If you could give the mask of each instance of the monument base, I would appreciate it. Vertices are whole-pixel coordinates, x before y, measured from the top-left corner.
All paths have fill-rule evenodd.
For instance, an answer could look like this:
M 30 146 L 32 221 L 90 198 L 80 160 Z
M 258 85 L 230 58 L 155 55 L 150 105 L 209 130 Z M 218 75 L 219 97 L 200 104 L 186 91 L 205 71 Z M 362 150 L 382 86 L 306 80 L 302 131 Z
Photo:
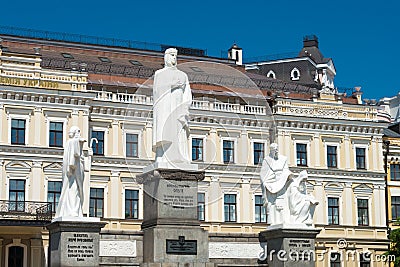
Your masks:
M 198 181 L 204 180 L 204 171 L 198 171 L 196 165 L 186 166 L 186 169 L 162 169 L 158 163 L 143 169 L 147 172 L 137 177 L 138 181 L 143 184 L 144 196 L 144 208 L 146 211 L 142 224 L 143 238 L 143 263 L 141 266 L 161 267 L 196 266 L 206 267 L 215 265 L 209 263 L 208 246 L 208 232 L 200 227 L 200 223 L 197 218 L 197 205 Z
M 315 249 L 315 239 L 320 230 L 313 228 L 278 228 L 273 227 L 259 233 L 259 240 L 262 247 L 267 246 L 266 254 L 263 255 L 263 262 L 267 262 L 269 267 L 314 267 L 316 258 Z
M 61 220 L 56 220 L 47 226 L 49 233 L 49 267 L 62 267 L 99 266 L 99 244 L 101 228 L 107 224 L 96 220 L 85 221 L 85 219 L 81 220 L 67 221 L 59 219 Z

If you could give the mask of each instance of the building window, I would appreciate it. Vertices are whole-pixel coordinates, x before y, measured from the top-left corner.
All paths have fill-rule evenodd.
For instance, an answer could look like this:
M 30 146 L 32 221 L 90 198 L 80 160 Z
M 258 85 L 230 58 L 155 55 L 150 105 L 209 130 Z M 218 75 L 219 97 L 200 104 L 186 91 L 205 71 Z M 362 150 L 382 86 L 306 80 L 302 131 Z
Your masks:
M 395 181 L 399 181 L 400 179 L 400 164 L 390 164 L 390 176 L 391 180 Z
M 25 259 L 24 258 L 24 247 L 20 246 L 10 246 L 8 249 L 8 262 L 7 266 L 10 267 L 24 266 Z
M 260 143 L 254 142 L 253 146 L 254 156 L 254 165 L 257 165 L 263 161 L 264 157 L 264 143 Z
M 224 140 L 223 143 L 223 162 L 226 163 L 233 163 L 234 161 L 234 141 Z
M 356 168 L 359 169 L 366 169 L 365 162 L 366 162 L 365 148 L 356 148 Z
M 234 194 L 225 194 L 224 197 L 224 214 L 225 222 L 236 222 L 236 195 Z
M 21 212 L 25 211 L 25 180 L 14 179 L 10 179 L 9 182 L 9 202 L 10 200 L 9 209 L 11 211 L 21 211 Z
M 50 122 L 49 141 L 49 146 L 52 147 L 62 147 L 63 145 L 63 123 L 61 122 Z
M 205 220 L 205 193 L 198 193 L 198 207 L 197 205 L 198 220 L 203 221 Z
M 341 265 L 341 257 L 340 253 L 336 252 L 332 252 L 331 254 L 330 252 L 330 267 L 340 267 Z
M 367 226 L 369 225 L 368 202 L 368 200 L 366 199 L 357 199 L 358 220 L 358 225 Z
M 328 197 L 328 224 L 333 225 L 338 225 L 339 223 L 339 198 Z
M 126 137 L 126 156 L 129 157 L 138 157 L 138 135 L 136 134 L 128 134 L 127 132 Z
M 263 199 L 261 195 L 256 195 L 255 198 L 255 222 L 258 223 L 265 223 L 267 222 L 267 218 L 265 206 L 263 204 Z
M 61 194 L 62 182 L 60 181 L 49 181 L 48 184 L 48 188 L 47 201 L 51 203 L 52 205 L 52 212 L 55 212 L 58 205 L 60 196 Z
M 400 218 L 400 196 L 392 196 L 391 199 L 392 218 L 392 220 L 397 220 L 395 219 Z
M 139 191 L 137 190 L 127 190 L 129 189 L 125 190 L 125 218 L 128 219 L 138 219 L 139 193 Z
M 305 144 L 296 144 L 297 160 L 297 166 L 307 166 L 307 145 Z
M 300 72 L 297 68 L 293 68 L 295 69 L 292 69 L 291 74 L 291 79 L 294 80 L 299 80 L 300 76 Z
M 93 140 L 92 147 L 94 156 L 95 155 L 104 155 L 104 131 L 92 131 L 92 138 L 96 138 L 98 142 L 96 144 L 95 140 Z
M 197 138 L 192 138 L 192 161 L 203 161 L 203 139 Z
M 104 189 L 102 188 L 90 188 L 90 197 L 89 216 L 92 217 L 102 217 L 104 216 L 103 212 L 104 208 Z
M 327 146 L 327 166 L 330 168 L 337 168 L 337 147 L 335 146 Z
M 22 119 L 12 119 L 11 124 L 11 144 L 24 145 L 25 143 L 25 131 L 26 121 Z
M 274 79 L 276 79 L 276 77 L 275 73 L 271 70 L 267 73 L 267 77 Z
M 366 252 L 364 253 L 360 253 L 360 267 L 370 267 L 371 265 L 371 254 L 370 252 Z

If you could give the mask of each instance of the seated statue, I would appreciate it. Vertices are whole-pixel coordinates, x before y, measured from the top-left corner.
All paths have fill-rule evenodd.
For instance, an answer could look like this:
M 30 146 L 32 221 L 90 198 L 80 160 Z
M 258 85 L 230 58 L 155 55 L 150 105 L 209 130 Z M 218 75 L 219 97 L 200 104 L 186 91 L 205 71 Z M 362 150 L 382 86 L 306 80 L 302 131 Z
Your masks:
M 280 224 L 293 225 L 302 225 L 306 227 L 312 226 L 315 207 L 318 203 L 313 196 L 307 195 L 305 182 L 308 176 L 306 171 L 302 171 L 296 178 L 289 169 L 286 157 L 278 153 L 278 146 L 275 142 L 270 145 L 270 151 L 269 156 L 264 159 L 260 173 L 264 203 L 267 208 L 268 222 L 271 226 Z
M 316 205 L 318 205 L 318 201 L 311 195 L 307 195 L 306 182 L 308 176 L 307 172 L 304 170 L 295 178 L 292 179 L 292 183 L 289 187 L 288 193 L 289 199 L 289 205 L 291 217 L 291 223 L 296 224 L 304 224 L 307 226 L 313 226 L 313 218 Z

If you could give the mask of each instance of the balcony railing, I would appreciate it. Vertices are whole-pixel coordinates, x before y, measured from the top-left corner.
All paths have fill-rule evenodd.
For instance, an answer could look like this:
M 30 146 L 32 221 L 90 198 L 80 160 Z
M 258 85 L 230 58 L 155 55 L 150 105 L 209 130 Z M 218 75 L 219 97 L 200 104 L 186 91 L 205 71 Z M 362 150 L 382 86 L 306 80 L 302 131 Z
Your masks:
M 14 220 L 12 219 L 23 220 L 34 220 L 39 221 L 48 222 L 52 220 L 52 204 L 47 202 L 20 201 L 0 200 L 0 219 L 7 219 Z
M 258 105 L 249 105 L 230 103 L 220 102 L 216 102 L 204 100 L 199 100 L 193 99 L 191 109 L 204 110 L 224 112 L 228 112 L 244 114 L 266 115 L 266 106 Z M 96 100 L 105 101 L 126 103 L 133 104 L 153 105 L 153 100 L 151 96 L 141 95 L 137 94 L 117 93 L 102 91 L 92 91 L 96 93 Z

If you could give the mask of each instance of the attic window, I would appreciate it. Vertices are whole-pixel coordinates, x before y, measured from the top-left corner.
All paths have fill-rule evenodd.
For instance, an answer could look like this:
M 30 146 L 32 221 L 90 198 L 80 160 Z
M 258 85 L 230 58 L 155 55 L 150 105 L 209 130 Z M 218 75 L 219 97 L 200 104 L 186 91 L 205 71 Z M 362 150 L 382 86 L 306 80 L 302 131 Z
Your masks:
M 291 80 L 299 80 L 300 76 L 300 72 L 297 68 L 293 68 L 291 72 Z
M 267 77 L 271 78 L 276 79 L 275 73 L 271 70 L 267 73 Z
M 75 58 L 70 54 L 68 53 L 61 53 L 61 54 L 64 58 L 73 59 Z
M 129 62 L 133 65 L 137 66 L 141 66 L 144 65 L 140 62 L 136 60 L 129 60 Z
M 109 58 L 105 57 L 99 57 L 99 60 L 102 62 L 107 63 L 111 63 L 111 60 Z
M 198 72 L 205 72 L 203 70 L 198 67 L 194 66 L 195 67 L 190 67 L 193 71 Z

